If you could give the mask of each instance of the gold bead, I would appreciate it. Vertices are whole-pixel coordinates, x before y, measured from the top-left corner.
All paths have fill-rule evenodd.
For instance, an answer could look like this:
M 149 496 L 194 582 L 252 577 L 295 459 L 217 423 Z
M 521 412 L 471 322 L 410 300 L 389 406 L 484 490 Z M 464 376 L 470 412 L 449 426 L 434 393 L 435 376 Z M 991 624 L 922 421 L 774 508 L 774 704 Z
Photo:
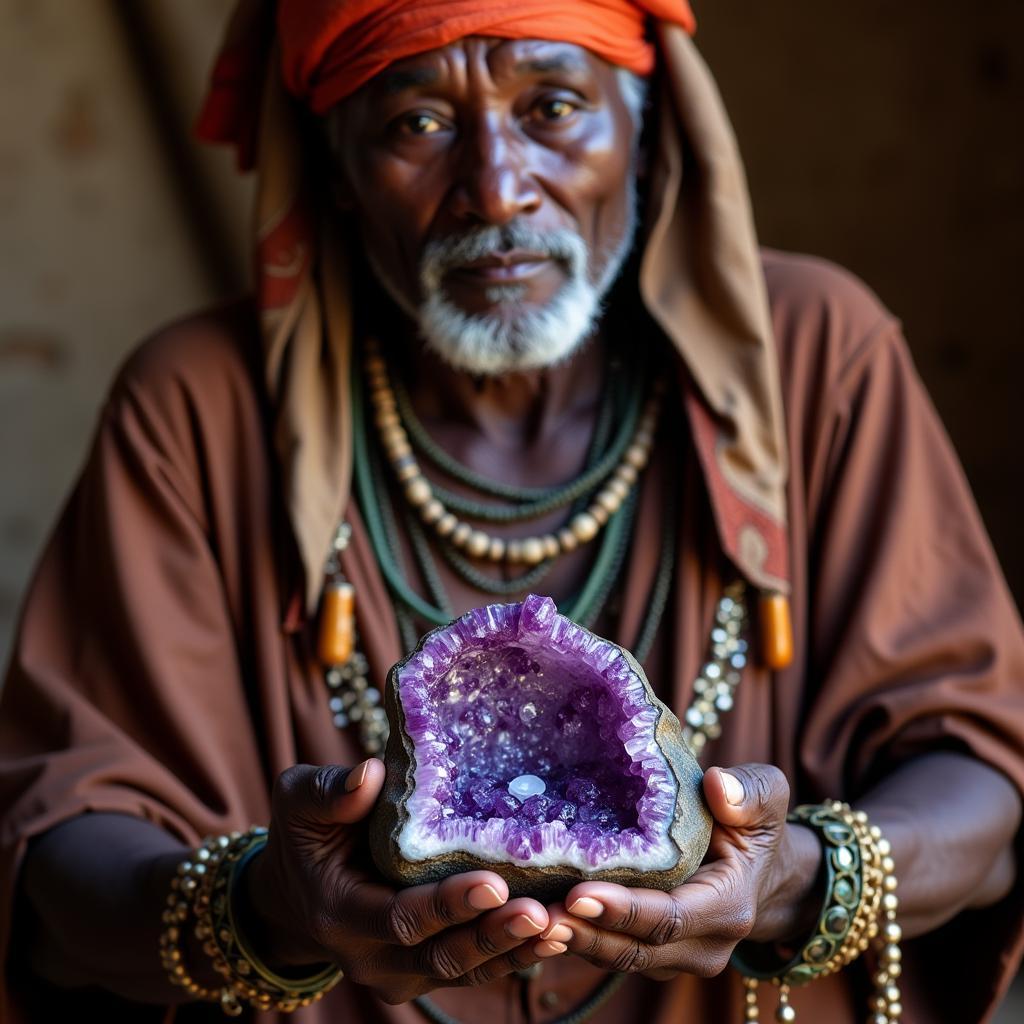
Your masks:
M 887 1011 L 888 1015 L 891 1020 L 895 1020 L 902 1016 L 902 1004 L 899 1002 L 894 1002 L 889 1004 Z
M 521 557 L 523 562 L 529 565 L 535 565 L 542 561 L 544 557 L 544 546 L 542 540 L 538 537 L 530 537 L 523 540 Z
M 451 540 L 456 547 L 463 548 L 466 544 L 473 531 L 471 526 L 461 521 L 455 528 L 452 533 Z
M 776 1009 L 775 1018 L 781 1024 L 787 1024 L 796 1020 L 797 1015 L 793 1007 L 787 1003 L 783 1003 Z
M 391 408 L 383 408 L 376 413 L 375 420 L 377 426 L 383 430 L 395 426 L 400 426 L 400 420 L 396 410 Z
M 895 862 L 891 856 L 882 857 L 881 868 L 887 874 L 891 874 L 895 872 Z
M 887 968 L 889 974 L 893 979 L 897 979 L 901 975 L 902 967 L 900 963 L 890 963 Z
M 603 507 L 595 502 L 589 507 L 588 512 L 600 526 L 604 526 L 607 522 L 609 518 L 609 512 Z
M 458 520 L 452 513 L 448 512 L 435 524 L 435 531 L 442 537 L 447 537 L 452 534 L 459 524 Z
M 431 524 L 437 523 L 445 514 L 445 509 L 441 502 L 435 498 L 431 498 L 420 510 L 421 517 L 426 523 Z
M 899 987 L 895 985 L 887 985 L 884 990 L 884 998 L 890 1003 L 898 1003 L 901 998 L 901 993 Z
M 429 483 L 424 477 L 420 476 L 409 481 L 405 489 L 405 493 L 407 498 L 411 504 L 417 507 L 427 504 L 433 496 L 433 493 Z
M 599 505 L 610 514 L 616 513 L 620 508 L 623 500 L 608 487 L 597 494 L 595 501 Z
M 415 461 L 410 461 L 396 468 L 396 475 L 400 483 L 406 483 L 422 474 L 418 465 Z
M 390 451 L 395 444 L 407 444 L 408 440 L 406 433 L 400 425 L 396 424 L 381 430 L 381 439 L 386 450 Z
M 394 442 L 387 446 L 386 453 L 389 461 L 393 464 L 406 457 L 412 454 L 412 449 L 408 442 L 404 441 Z
M 901 951 L 898 945 L 894 944 L 887 944 L 882 951 L 882 959 L 889 964 L 897 963 L 901 961 Z
M 879 854 L 884 857 L 891 855 L 892 850 L 890 842 L 884 838 L 879 838 L 876 843 Z
M 643 447 L 649 450 L 653 442 L 653 436 L 649 427 L 641 423 L 640 427 L 635 434 L 633 440 L 634 445 Z
M 488 553 L 490 546 L 490 536 L 481 530 L 473 530 L 466 542 L 466 550 L 472 557 L 481 558 Z
M 519 563 L 522 559 L 522 541 L 518 540 L 511 540 L 507 542 L 505 556 L 506 560 L 511 563 Z
M 569 528 L 580 543 L 586 543 L 593 539 L 597 534 L 599 530 L 599 525 L 595 517 L 586 511 L 577 515 L 570 521 Z
M 627 497 L 630 491 L 630 486 L 620 479 L 613 477 L 606 487 L 607 490 L 613 493 L 622 501 Z
M 368 373 L 378 373 L 376 374 L 386 373 L 386 365 L 377 351 L 369 351 L 364 359 L 364 367 Z
M 623 462 L 616 469 L 614 476 L 628 486 L 635 484 L 638 478 L 637 468 L 630 464 Z
M 544 549 L 544 557 L 549 560 L 556 557 L 561 554 L 561 549 L 558 538 L 552 534 L 546 534 L 541 539 Z
M 883 935 L 887 943 L 899 943 L 902 938 L 902 929 L 896 922 L 887 922 L 883 929 Z
M 745 1012 L 745 1020 L 749 1022 L 755 1022 L 759 1021 L 759 1011 L 757 1005 L 751 1005 L 746 1007 Z
M 491 561 L 498 562 L 502 560 L 505 556 L 506 545 L 504 540 L 496 537 L 492 537 L 490 543 L 487 556 Z
M 646 465 L 649 458 L 649 449 L 641 445 L 633 443 L 627 450 L 624 455 L 624 461 L 638 470 L 642 470 Z
M 560 547 L 563 552 L 570 552 L 576 549 L 579 544 L 579 540 L 574 532 L 566 526 L 558 531 L 557 537 Z

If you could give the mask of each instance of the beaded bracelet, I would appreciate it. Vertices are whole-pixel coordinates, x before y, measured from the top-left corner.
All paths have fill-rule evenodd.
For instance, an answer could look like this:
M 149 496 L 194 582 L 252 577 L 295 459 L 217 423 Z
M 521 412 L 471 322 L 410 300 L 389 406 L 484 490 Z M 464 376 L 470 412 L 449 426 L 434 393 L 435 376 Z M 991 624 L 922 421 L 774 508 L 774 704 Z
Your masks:
M 797 1013 L 789 1003 L 790 989 L 841 970 L 875 943 L 880 963 L 873 977 L 875 990 L 868 1024 L 892 1024 L 903 1012 L 899 989 L 901 931 L 895 919 L 897 907 L 895 867 L 890 846 L 876 826 L 871 826 L 864 811 L 854 811 L 846 804 L 835 801 L 817 805 L 800 805 L 786 819 L 814 829 L 822 845 L 826 890 L 813 934 L 791 960 L 779 963 L 771 946 L 742 943 L 733 954 L 733 965 L 744 977 L 746 992 L 745 1021 L 759 1021 L 757 994 L 759 981 L 768 980 L 779 987 L 779 1005 L 775 1015 L 779 1022 L 795 1021 Z
M 168 909 L 164 915 L 165 930 L 161 937 L 162 961 L 173 983 L 184 987 L 198 999 L 220 1002 L 222 1010 L 230 1016 L 239 1016 L 243 1002 L 259 1010 L 273 1010 L 288 1013 L 318 1001 L 341 979 L 343 973 L 332 964 L 309 978 L 289 978 L 275 973 L 259 959 L 238 927 L 233 904 L 244 867 L 267 843 L 267 829 L 255 827 L 244 833 L 237 832 L 205 840 L 195 854 L 180 865 L 168 899 Z M 195 933 L 214 968 L 225 980 L 223 988 L 217 990 L 201 987 L 188 974 L 182 962 L 180 947 L 180 929 L 191 911 L 195 918 Z

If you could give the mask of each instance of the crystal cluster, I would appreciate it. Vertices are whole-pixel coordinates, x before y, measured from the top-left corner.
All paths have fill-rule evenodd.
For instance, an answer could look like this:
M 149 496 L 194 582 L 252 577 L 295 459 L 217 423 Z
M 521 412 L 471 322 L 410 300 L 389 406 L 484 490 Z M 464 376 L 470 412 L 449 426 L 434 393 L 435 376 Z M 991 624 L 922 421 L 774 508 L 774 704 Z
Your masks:
M 507 860 L 539 866 L 569 864 L 585 870 L 633 867 L 654 870 L 669 868 L 678 854 L 668 838 L 676 803 L 677 783 L 654 735 L 662 711 L 649 700 L 643 679 L 621 650 L 558 614 L 551 599 L 532 596 L 521 604 L 495 605 L 473 611 L 444 630 L 435 631 L 397 673 L 395 681 L 413 748 L 414 787 L 399 841 L 403 856 L 413 861 L 462 850 L 490 860 Z

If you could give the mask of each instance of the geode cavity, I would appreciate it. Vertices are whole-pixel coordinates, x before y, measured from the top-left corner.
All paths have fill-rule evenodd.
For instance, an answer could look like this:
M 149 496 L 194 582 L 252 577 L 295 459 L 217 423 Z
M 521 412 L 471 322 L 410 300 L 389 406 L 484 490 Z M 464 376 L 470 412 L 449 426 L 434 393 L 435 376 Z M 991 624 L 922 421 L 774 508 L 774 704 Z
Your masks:
M 386 753 L 387 780 L 371 822 L 371 841 L 377 866 L 393 881 L 408 886 L 481 867 L 504 876 L 513 895 L 558 897 L 582 879 L 601 878 L 633 886 L 670 888 L 684 881 L 700 864 L 709 843 L 711 820 L 701 796 L 701 771 L 684 744 L 678 719 L 655 696 L 638 663 L 627 651 L 559 615 L 552 599 L 530 595 L 523 603 L 482 607 L 427 635 L 417 649 L 389 672 L 386 698 L 391 731 Z

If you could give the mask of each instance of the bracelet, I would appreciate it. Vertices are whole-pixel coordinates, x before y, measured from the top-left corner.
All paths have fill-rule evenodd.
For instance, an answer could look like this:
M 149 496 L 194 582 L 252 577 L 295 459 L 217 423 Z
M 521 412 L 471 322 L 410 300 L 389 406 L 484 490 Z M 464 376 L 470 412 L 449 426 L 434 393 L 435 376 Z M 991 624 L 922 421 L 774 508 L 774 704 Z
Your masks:
M 813 828 L 822 844 L 826 889 L 814 931 L 799 951 L 789 961 L 779 961 L 772 946 L 742 942 L 733 955 L 732 964 L 744 977 L 746 1022 L 759 1021 L 757 994 L 759 982 L 766 979 L 779 987 L 779 1005 L 775 1015 L 778 1022 L 794 1021 L 797 1014 L 789 1002 L 790 989 L 839 971 L 875 944 L 879 964 L 872 978 L 875 988 L 868 1024 L 894 1024 L 903 1012 L 897 980 L 901 972 L 900 929 L 895 919 L 897 907 L 895 867 L 890 846 L 877 827 L 869 825 L 867 815 L 835 800 L 819 805 L 801 805 L 786 820 Z
M 192 901 L 200 888 L 216 850 L 227 848 L 231 839 L 230 835 L 207 839 L 194 853 L 179 864 L 171 884 L 162 918 L 163 927 L 159 942 L 161 961 L 171 983 L 186 990 L 198 1000 L 219 1002 L 224 1013 L 229 1016 L 240 1016 L 242 1008 L 233 991 L 227 987 L 212 989 L 199 985 L 191 976 L 185 966 L 181 946 L 182 931 L 192 911 Z
M 262 962 L 238 927 L 234 904 L 244 867 L 267 843 L 267 828 L 254 827 L 244 833 L 236 832 L 206 839 L 193 856 L 179 865 L 164 915 L 165 930 L 161 936 L 161 959 L 173 983 L 180 985 L 201 1000 L 219 1001 L 222 1009 L 228 1016 L 240 1016 L 244 1002 L 258 1010 L 289 1013 L 320 1000 L 342 978 L 342 972 L 332 964 L 310 977 L 290 978 L 277 974 Z M 219 991 L 199 986 L 187 973 L 180 954 L 180 930 L 191 911 L 195 919 L 195 933 L 214 968 L 226 981 Z

